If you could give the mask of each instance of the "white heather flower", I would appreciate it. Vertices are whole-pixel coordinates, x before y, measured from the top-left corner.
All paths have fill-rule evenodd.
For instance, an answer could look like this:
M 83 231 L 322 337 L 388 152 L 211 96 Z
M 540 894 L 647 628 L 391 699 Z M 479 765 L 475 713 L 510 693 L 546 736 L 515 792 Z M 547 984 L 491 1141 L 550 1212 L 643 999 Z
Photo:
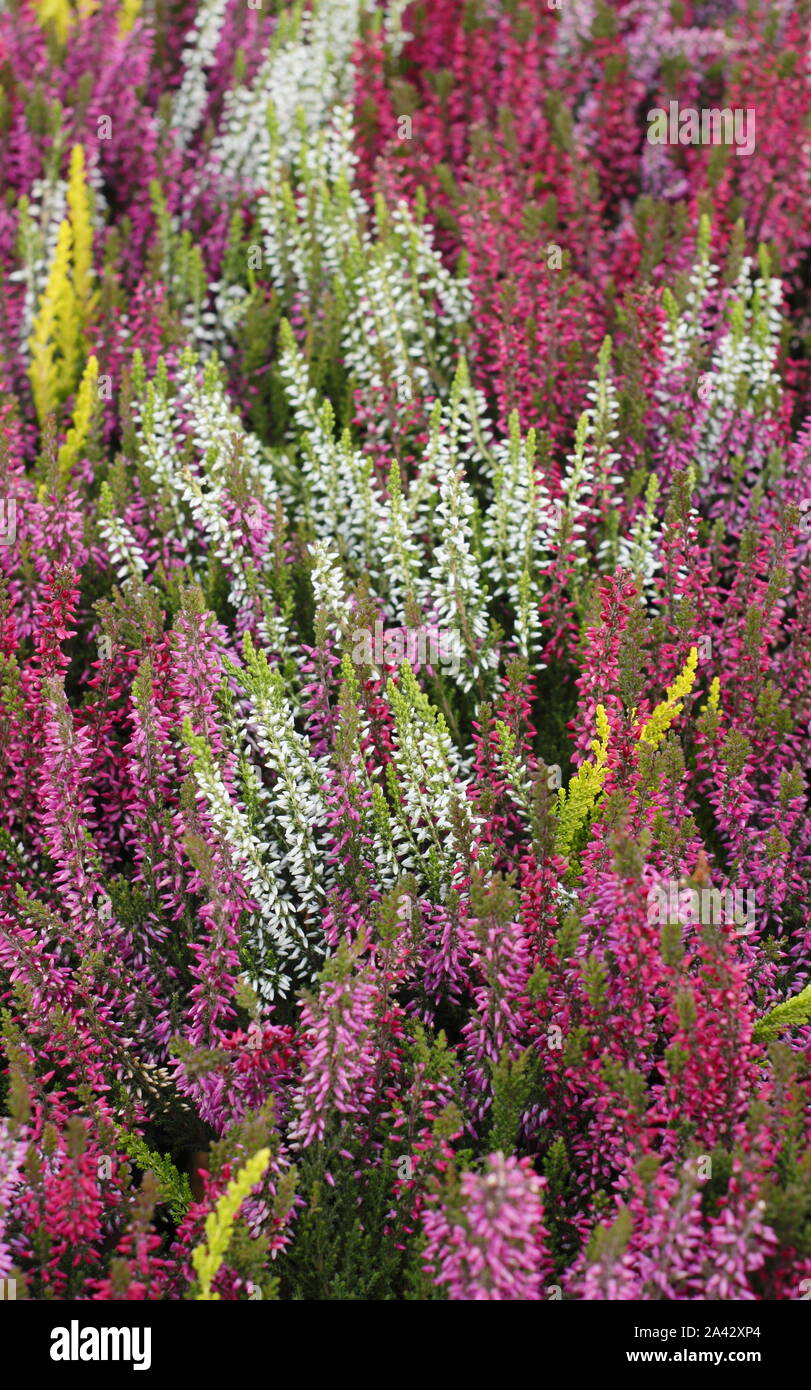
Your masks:
M 708 408 L 697 455 L 700 476 L 705 477 L 723 455 L 722 438 L 731 413 L 740 406 L 742 396 L 748 408 L 763 413 L 773 409 L 781 394 L 780 378 L 776 368 L 782 319 L 779 309 L 782 296 L 781 281 L 774 277 L 751 279 L 752 263 L 750 257 L 743 257 L 730 315 L 731 329 L 722 336 L 715 349 L 710 370 L 704 377 Z M 768 445 L 763 436 L 755 441 L 747 460 L 748 467 L 760 468 L 765 464 Z
M 250 190 L 265 187 L 270 141 L 266 115 L 270 101 L 274 105 L 282 159 L 286 164 L 294 158 L 307 135 L 324 126 L 326 115 L 336 102 L 350 94 L 352 80 L 351 53 L 359 32 L 360 16 L 371 7 L 370 0 L 315 0 L 306 12 L 296 9 L 281 14 L 265 60 L 250 86 L 244 84 L 226 94 L 221 130 L 211 150 L 225 175 L 241 180 Z
M 247 634 L 245 640 L 246 670 L 243 676 L 251 700 L 245 721 L 261 753 L 263 769 L 271 775 L 272 785 L 267 794 L 264 826 L 284 849 L 281 862 L 295 889 L 298 911 L 308 927 L 313 929 L 319 924 L 327 889 L 331 886 L 332 872 L 326 867 L 321 848 L 326 813 L 322 789 L 326 772 L 326 760 L 314 757 L 304 736 L 296 730 L 292 711 L 280 671 L 270 667 L 264 654 L 255 650 Z
M 664 381 L 674 370 L 686 367 L 689 363 L 691 346 L 703 339 L 705 330 L 704 321 L 705 306 L 710 293 L 718 281 L 718 266 L 710 261 L 710 224 L 707 216 L 702 216 L 699 224 L 698 257 L 690 277 L 689 288 L 683 311 L 680 315 L 674 316 L 671 309 L 670 320 L 663 333 L 663 363 L 661 375 Z M 662 390 L 659 395 L 664 404 L 668 399 L 667 392 Z
M 120 518 L 100 516 L 98 525 L 100 534 L 107 548 L 117 578 L 122 582 L 132 578 L 140 578 L 147 572 L 147 565 L 142 551 L 130 530 Z
M 413 517 L 409 504 L 412 498 L 405 499 L 402 492 L 400 467 L 395 460 L 390 473 L 388 495 L 380 520 L 389 611 L 403 627 L 409 622 L 405 604 L 409 598 L 414 600 L 418 592 L 423 592 L 425 586 L 420 576 L 424 560 L 424 552 L 414 536 Z
M 231 798 L 206 741 L 196 738 L 191 741 L 194 753 L 193 775 L 213 826 L 229 848 L 259 909 L 247 931 L 247 941 L 257 968 L 252 974 L 253 982 L 264 998 L 287 995 L 294 980 L 309 980 L 306 967 L 312 944 L 297 920 L 294 908 L 284 894 L 283 855 L 273 839 L 255 834 L 245 813 Z M 253 768 L 243 759 L 243 780 L 250 791 L 254 802 L 261 801 L 266 795 Z
M 171 532 L 185 551 L 185 562 L 200 583 L 204 582 L 208 557 L 197 558 L 189 552 L 187 512 L 195 519 L 194 535 L 204 537 L 210 552 L 222 562 L 229 583 L 229 599 L 236 611 L 238 629 L 253 611 L 253 562 L 250 581 L 248 574 L 247 538 L 241 529 L 235 528 L 226 511 L 228 461 L 238 454 L 258 498 L 271 513 L 279 495 L 272 467 L 259 440 L 245 429 L 228 400 L 216 359 L 208 359 L 201 379 L 197 356 L 187 348 L 182 355 L 172 401 L 164 365 L 160 363 L 156 377 L 141 393 L 136 389 L 132 408 L 143 462 L 175 524 Z M 191 439 L 199 460 L 193 464 L 183 462 L 181 455 L 185 441 Z
M 483 539 L 487 557 L 483 566 L 494 591 L 509 598 L 517 615 L 518 649 L 526 659 L 535 654 L 540 636 L 538 608 L 543 570 L 552 563 L 548 545 L 550 502 L 535 466 L 535 431 L 531 429 L 525 438 L 521 436 L 518 413 L 514 411 L 510 418 L 510 440 L 494 447 L 493 499 L 483 517 Z M 535 663 L 534 670 L 543 669 L 543 664 Z
M 474 834 L 477 823 L 466 797 L 466 783 L 461 776 L 461 761 L 448 731 L 443 715 L 433 707 L 418 685 L 407 662 L 401 668 L 399 684 L 388 681 L 387 697 L 395 722 L 393 759 L 397 774 L 396 787 L 411 839 L 421 854 L 431 854 L 443 871 L 443 881 L 446 887 L 451 885 L 455 874 L 456 858 L 452 812 L 454 803 L 470 834 Z
M 381 503 L 373 491 L 371 462 L 353 448 L 348 435 L 336 441 L 334 431 L 334 413 L 328 399 L 317 409 L 315 392 L 309 384 L 306 364 L 289 330 L 282 333 L 281 371 L 300 436 L 300 478 L 304 491 L 304 513 L 320 538 L 334 539 L 355 567 L 366 572 L 374 579 L 380 577 L 385 568 L 385 554 L 381 546 Z
M 439 625 L 459 630 L 464 641 L 465 659 L 457 679 L 463 689 L 470 689 L 481 672 L 492 668 L 496 663 L 495 652 L 484 649 L 489 633 L 485 591 L 482 585 L 479 558 L 475 552 L 472 520 L 475 510 L 473 493 L 456 456 L 458 408 L 467 374 L 463 359 L 459 365 L 452 390 L 447 434 L 436 428 L 432 431 L 429 452 L 439 487 L 439 500 L 432 518 L 432 526 L 437 543 L 434 552 L 434 562 L 429 571 L 433 583 L 431 594 Z
M 177 144 L 183 147 L 200 122 L 207 96 L 205 73 L 214 61 L 228 7 L 228 0 L 204 0 L 196 15 L 191 38 L 184 49 L 182 59 L 184 73 L 180 87 L 174 97 L 172 105 L 172 124 L 176 131 Z
M 659 483 L 655 473 L 651 473 L 647 484 L 645 509 L 636 520 L 629 535 L 620 537 L 618 547 L 618 563 L 641 580 L 643 593 L 652 599 L 656 593 L 655 577 L 661 566 L 657 553 L 661 532 L 656 520 L 656 504 L 659 494 Z
M 612 470 L 620 458 L 612 446 L 619 433 L 615 427 L 619 413 L 617 393 L 610 375 L 611 339 L 607 337 L 600 348 L 597 376 L 590 384 L 586 398 L 593 403 L 581 415 L 576 426 L 574 452 L 568 456 L 568 467 L 562 480 L 563 505 L 562 522 L 571 537 L 569 543 L 579 569 L 587 564 L 585 536 L 588 523 L 618 515 L 621 505 L 617 490 L 623 484 L 622 476 Z M 610 536 L 601 542 L 597 555 L 604 568 L 613 569 L 616 563 L 616 542 Z
M 350 631 L 352 624 L 352 608 L 346 595 L 344 579 L 338 557 L 333 546 L 328 541 L 318 541 L 308 549 L 313 559 L 311 578 L 316 608 L 322 607 L 326 610 L 328 631 L 334 634 L 344 634 Z

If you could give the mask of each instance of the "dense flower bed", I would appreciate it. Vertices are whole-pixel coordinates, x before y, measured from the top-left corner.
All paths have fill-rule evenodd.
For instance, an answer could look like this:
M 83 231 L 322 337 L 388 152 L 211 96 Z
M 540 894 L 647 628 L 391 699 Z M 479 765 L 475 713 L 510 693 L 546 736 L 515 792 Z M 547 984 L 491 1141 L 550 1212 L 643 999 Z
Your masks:
M 0 1275 L 30 1299 L 802 1299 L 811 1289 L 811 833 L 807 819 L 811 708 L 811 302 L 811 67 L 805 2 L 603 0 L 308 0 L 302 5 L 221 0 L 11 0 L 0 17 L 0 499 L 0 1057 Z M 752 141 L 657 142 L 651 111 L 746 112 Z

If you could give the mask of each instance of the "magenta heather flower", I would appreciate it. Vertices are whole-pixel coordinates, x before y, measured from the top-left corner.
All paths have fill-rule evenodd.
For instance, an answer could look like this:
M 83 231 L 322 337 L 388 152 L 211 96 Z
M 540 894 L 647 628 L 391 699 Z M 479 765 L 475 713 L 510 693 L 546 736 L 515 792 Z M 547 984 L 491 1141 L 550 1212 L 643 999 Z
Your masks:
M 296 1117 L 290 1132 L 290 1139 L 304 1147 L 324 1139 L 331 1119 L 342 1123 L 353 1118 L 362 1126 L 374 1098 L 377 1069 L 374 1029 L 381 1002 L 381 988 L 376 972 L 371 963 L 354 970 L 347 948 L 339 948 L 335 961 L 335 972 L 325 978 L 317 994 L 304 1004 L 301 1017 L 303 1033 L 301 1080 L 293 1101 Z
M 551 1267 L 544 1245 L 547 1234 L 543 1224 L 543 1181 L 533 1172 L 529 1160 L 496 1153 L 489 1156 L 481 1173 L 464 1172 L 455 1191 L 446 1193 L 424 1212 L 423 1227 L 427 1240 L 424 1253 L 425 1267 L 437 1284 L 444 1287 L 452 1300 L 540 1300 Z
M 640 1176 L 642 1164 L 633 1176 L 630 1201 L 620 1206 L 614 1223 L 598 1227 L 591 1254 L 584 1255 L 567 1288 L 576 1298 L 613 1300 L 754 1299 L 749 1276 L 762 1267 L 774 1248 L 774 1234 L 763 1221 L 764 1202 L 741 1202 L 735 1181 L 730 1202 L 709 1219 L 704 1213 L 700 1186 L 711 1170 L 711 1159 L 706 1156 L 684 1164 L 680 1173 L 668 1166 L 658 1167 L 647 1181 Z

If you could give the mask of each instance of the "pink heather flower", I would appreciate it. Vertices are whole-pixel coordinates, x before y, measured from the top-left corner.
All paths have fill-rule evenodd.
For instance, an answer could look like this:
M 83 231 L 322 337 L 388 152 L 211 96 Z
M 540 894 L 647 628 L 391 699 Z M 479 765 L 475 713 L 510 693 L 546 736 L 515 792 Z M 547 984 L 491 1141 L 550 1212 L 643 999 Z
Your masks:
M 464 1172 L 455 1193 L 425 1210 L 423 1227 L 427 1240 L 424 1255 L 425 1268 L 437 1285 L 446 1287 L 451 1300 L 540 1300 L 552 1266 L 543 1244 L 548 1234 L 543 1224 L 542 1194 L 545 1181 L 534 1173 L 529 1159 L 491 1153 L 481 1173 Z
M 634 1171 L 630 1180 L 631 1199 L 619 1207 L 615 1223 L 602 1223 L 597 1260 L 583 1254 L 570 1272 L 568 1290 L 577 1298 L 588 1300 L 721 1299 L 752 1300 L 755 1296 L 748 1276 L 761 1268 L 775 1246 L 774 1234 L 763 1220 L 764 1202 L 754 1198 L 752 1181 L 745 1179 L 741 1193 L 736 1175 L 730 1184 L 730 1193 L 719 1213 L 709 1219 L 703 1215 L 698 1166 L 694 1160 L 680 1166 L 662 1165 L 647 1183 Z
M 11 1135 L 10 1122 L 6 1119 L 0 1119 L 0 1278 L 8 1275 L 13 1263 L 9 1247 L 5 1242 L 4 1235 L 8 1213 L 12 1206 L 15 1187 L 21 1182 L 21 1171 L 28 1149 L 28 1142 L 23 1139 L 16 1139 Z
M 526 1003 L 526 988 L 530 973 L 530 952 L 523 924 L 518 921 L 500 922 L 494 913 L 482 919 L 466 932 L 470 940 L 474 930 L 477 940 L 472 955 L 473 976 L 481 981 L 473 990 L 475 1008 L 462 1030 L 468 1063 L 468 1076 L 474 1113 L 480 1117 L 488 1107 L 491 1087 L 489 1065 L 499 1060 L 506 1047 L 512 1056 L 518 1049 Z
M 430 904 L 421 909 L 422 935 L 420 961 L 424 988 L 429 1004 L 423 1016 L 431 1018 L 443 997 L 458 1005 L 469 983 L 469 971 L 472 953 L 475 947 L 475 937 L 459 910 L 449 910 L 446 906 Z
M 289 1138 L 304 1146 L 324 1139 L 329 1121 L 332 1117 L 363 1119 L 367 1114 L 373 1098 L 377 1061 L 373 1028 L 380 1007 L 381 989 L 373 967 L 367 966 L 355 975 L 347 972 L 322 984 L 318 995 L 304 1003 L 301 1017 L 304 1039 L 302 1054 L 303 1077 L 293 1102 L 298 1115 Z

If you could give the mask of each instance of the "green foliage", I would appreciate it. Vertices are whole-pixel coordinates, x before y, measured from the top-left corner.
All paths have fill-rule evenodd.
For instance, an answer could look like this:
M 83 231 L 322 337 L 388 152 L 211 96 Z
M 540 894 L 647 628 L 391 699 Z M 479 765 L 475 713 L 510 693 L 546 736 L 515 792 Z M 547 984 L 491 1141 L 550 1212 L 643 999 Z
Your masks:
M 506 1048 L 497 1063 L 493 1064 L 493 1089 L 492 1124 L 487 1146 L 490 1151 L 515 1152 L 518 1142 L 521 1117 L 528 1105 L 533 1088 L 538 1067 L 537 1058 L 529 1047 L 517 1059 L 510 1059 Z
M 763 1043 L 769 1042 L 779 1037 L 781 1033 L 792 1027 L 799 1027 L 811 1021 L 811 983 L 798 994 L 778 1004 L 756 1022 L 753 1032 L 755 1041 Z
M 807 1098 L 802 1073 L 806 1066 L 805 1060 L 783 1043 L 772 1042 L 768 1048 L 774 1070 L 780 1109 L 774 1121 L 780 1132 L 781 1141 L 776 1160 L 776 1181 L 766 1184 L 763 1194 L 766 1204 L 764 1219 L 776 1234 L 779 1247 L 795 1249 L 799 1260 L 811 1259 L 811 1147 L 807 1140 Z
M 623 1206 L 615 1220 L 610 1226 L 599 1224 L 594 1228 L 589 1242 L 588 1251 L 589 1263 L 599 1263 L 609 1268 L 620 1260 L 632 1234 L 633 1220 L 630 1210 Z
M 571 1220 L 571 1212 L 576 1209 L 577 1192 L 564 1138 L 558 1135 L 553 1141 L 543 1161 L 542 1170 L 547 1180 L 547 1187 L 544 1197 L 544 1224 L 549 1232 L 549 1247 L 554 1259 L 557 1272 L 561 1273 L 572 1261 L 580 1245 L 580 1236 L 576 1227 Z
M 117 1132 L 120 1147 L 138 1166 L 142 1171 L 153 1173 L 157 1181 L 158 1199 L 168 1204 L 173 1220 L 179 1224 L 185 1215 L 192 1199 L 188 1176 L 179 1172 L 169 1157 L 150 1149 L 143 1139 L 127 1130 L 119 1128 Z
M 307 1204 L 297 1217 L 295 1242 L 277 1258 L 281 1298 L 326 1301 L 388 1301 L 405 1297 L 406 1254 L 398 1248 L 401 1227 L 398 1219 L 391 1216 L 396 1203 L 393 1191 L 396 1156 L 389 1145 L 384 1150 L 378 1163 L 358 1177 L 356 1164 L 330 1149 L 328 1169 L 324 1145 L 314 1145 L 307 1153 L 301 1165 L 300 1190 Z M 413 1267 L 409 1275 L 412 1299 L 420 1278 Z

